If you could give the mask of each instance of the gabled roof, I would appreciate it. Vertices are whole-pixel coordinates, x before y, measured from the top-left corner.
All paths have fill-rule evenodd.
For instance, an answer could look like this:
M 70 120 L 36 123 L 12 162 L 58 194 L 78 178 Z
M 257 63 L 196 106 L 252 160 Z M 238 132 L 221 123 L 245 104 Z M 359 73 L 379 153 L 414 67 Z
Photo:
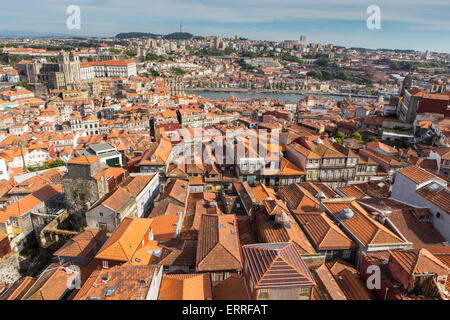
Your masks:
M 210 278 L 209 273 L 203 273 L 201 274 L 167 274 L 163 275 L 159 291 L 158 300 L 212 300 L 212 294 Z
M 410 166 L 397 171 L 400 173 L 411 180 L 417 184 L 420 184 L 424 182 L 428 181 L 434 178 L 438 178 L 437 176 L 433 174 L 428 171 L 417 166 Z
M 142 240 L 149 230 L 153 221 L 152 219 L 144 218 L 134 218 L 126 217 L 121 223 L 96 255 L 96 259 L 124 261 L 130 261 L 140 245 Z
M 314 289 L 313 296 L 314 300 L 347 300 L 346 295 L 339 286 L 330 271 L 324 263 L 318 267 L 312 270 L 315 279 L 316 285 Z
M 369 196 L 357 186 L 355 185 L 350 185 L 346 186 L 338 187 L 337 190 L 344 194 L 345 197 L 353 197 L 357 199 L 361 199 Z
M 179 203 L 185 204 L 187 199 L 188 189 L 189 185 L 187 181 L 177 179 L 169 182 L 165 187 L 164 191 L 157 200 L 159 202 L 167 198 L 170 198 L 174 200 Z
M 129 192 L 121 187 L 119 187 L 106 199 L 100 204 L 116 212 L 120 211 L 130 199 L 132 196 Z
M 203 214 L 201 218 L 201 223 L 198 236 L 197 254 L 196 259 L 197 271 L 234 270 L 241 270 L 242 266 L 240 249 L 240 245 L 235 215 L 223 215 Z
M 271 188 L 265 186 L 265 185 L 261 183 L 256 186 L 251 188 L 253 194 L 259 202 L 261 204 L 266 200 L 269 198 L 273 199 L 277 199 L 275 191 Z
M 246 245 L 242 247 L 244 258 L 249 271 L 250 277 L 255 287 L 259 289 L 264 288 L 280 288 L 306 286 L 314 286 L 314 280 L 309 270 L 301 257 L 300 253 L 292 243 L 265 243 L 263 244 L 256 244 Z M 282 273 L 283 277 L 278 276 Z
M 85 229 L 85 230 L 76 235 L 70 239 L 66 241 L 64 245 L 54 253 L 55 256 L 78 257 L 86 257 L 90 253 L 92 249 L 96 248 L 105 237 L 106 239 L 106 233 L 104 230 L 90 229 Z
M 360 277 L 347 269 L 344 269 L 338 273 L 335 278 L 340 287 L 344 292 L 348 300 L 372 300 L 372 298 L 369 291 Z
M 147 151 L 146 150 L 139 164 L 140 165 L 165 165 L 166 162 L 170 154 L 172 149 L 172 145 L 170 140 L 165 139 L 161 139 L 153 143 Z
M 94 271 L 77 294 L 74 300 L 86 300 L 90 299 L 109 300 L 146 300 L 147 295 L 154 276 L 159 270 L 159 266 L 143 265 L 137 266 L 125 265 L 121 265 L 110 268 L 98 270 Z
M 214 287 L 214 300 L 250 300 L 248 289 L 244 278 L 236 274 L 231 274 L 231 276 L 225 280 L 221 282 Z
M 197 240 L 185 240 L 177 238 L 174 238 L 164 243 L 169 252 L 157 263 L 165 266 L 187 266 L 191 268 L 195 268 L 196 260 Z
M 299 168 L 291 162 L 285 158 L 283 157 L 281 160 L 281 164 L 280 169 L 281 175 L 285 176 L 298 175 L 305 175 L 305 172 Z
M 316 254 L 316 251 L 300 227 L 289 212 L 284 212 L 275 216 L 270 216 L 264 213 L 256 213 L 257 225 L 259 230 L 258 231 L 264 242 L 271 243 L 276 243 L 280 242 L 287 243 L 293 243 L 301 254 L 309 255 L 310 254 Z
M 299 185 L 297 184 L 291 184 L 280 189 L 280 193 L 284 198 L 291 206 L 294 210 L 309 211 L 315 210 L 319 208 L 320 204 L 319 200 L 314 197 L 311 193 Z M 306 205 L 302 205 L 302 203 L 305 198 L 308 198 L 313 204 Z
M 151 182 L 155 175 L 153 174 L 151 175 L 143 175 L 131 177 L 126 178 L 128 179 L 120 186 L 126 190 L 135 197 L 137 197 L 150 182 Z
M 0 300 L 20 300 L 27 292 L 35 282 L 37 280 L 32 277 L 28 276 L 21 278 L 15 282 L 1 295 Z
M 325 196 L 327 198 L 333 198 L 339 195 L 328 185 L 329 184 L 318 182 L 301 182 L 297 184 L 310 192 L 309 193 L 315 197 L 318 193 L 322 192 Z
M 63 192 L 63 187 L 60 185 L 46 185 L 41 188 L 33 193 L 26 196 L 11 204 L 7 206 L 2 210 L 0 210 L 0 216 L 2 216 L 7 220 L 10 216 L 19 217 L 27 213 L 40 204 L 52 198 L 58 194 Z
M 354 200 L 325 201 L 321 204 L 338 220 L 337 216 L 342 210 L 348 208 L 352 210 L 354 214 L 352 217 L 346 220 L 342 221 L 342 223 L 362 244 L 366 246 L 380 244 L 406 244 L 406 242 L 383 225 L 381 223 L 370 217 L 366 210 L 365 210 Z
M 426 249 L 412 249 L 410 250 L 395 250 L 389 251 L 390 255 L 390 259 L 395 260 L 403 269 L 406 272 L 411 276 L 412 275 L 428 273 L 433 273 L 439 276 L 446 275 L 450 270 L 450 269 L 437 258 L 429 251 Z
M 67 164 L 72 164 L 85 165 L 89 165 L 95 163 L 100 160 L 100 158 L 92 156 L 79 156 L 67 162 Z
M 308 159 L 321 159 L 321 156 L 310 150 L 296 143 L 294 143 L 288 146 L 288 147 L 292 148 L 292 149 L 306 157 Z
M 295 216 L 304 230 L 308 233 L 309 236 L 320 250 L 339 249 L 351 249 L 356 247 L 356 244 L 327 216 L 325 212 L 311 212 L 309 213 L 297 213 Z
M 23 296 L 21 300 L 58 300 L 62 298 L 67 289 L 68 278 L 69 279 L 71 275 L 74 275 L 73 271 L 68 270 L 69 265 L 61 266 L 55 263 L 52 263 L 43 271 L 28 292 Z
M 345 155 L 326 145 L 322 144 L 315 145 L 314 152 L 322 158 L 345 158 Z
M 371 198 L 365 199 L 357 200 L 361 205 L 369 210 L 379 210 L 385 214 L 395 227 L 408 241 L 412 243 L 414 248 L 418 249 L 437 246 L 440 246 L 445 240 L 438 230 L 436 230 L 431 222 L 421 221 L 419 220 L 423 217 L 432 215 L 429 209 L 412 207 L 395 200 L 383 198 Z
M 170 202 L 166 202 L 166 203 L 156 205 L 148 217 L 151 218 L 156 217 L 162 215 L 175 215 L 179 213 L 184 213 L 185 209 L 184 207 L 174 204 Z

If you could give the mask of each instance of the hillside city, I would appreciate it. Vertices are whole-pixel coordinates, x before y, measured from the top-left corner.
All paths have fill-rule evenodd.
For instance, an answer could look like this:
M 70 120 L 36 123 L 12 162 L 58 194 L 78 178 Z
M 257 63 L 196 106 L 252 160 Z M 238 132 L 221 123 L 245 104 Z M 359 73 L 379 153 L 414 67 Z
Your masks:
M 427 51 L 353 48 L 308 42 L 308 35 L 299 35 L 299 40 L 273 41 L 252 40 L 240 37 L 200 37 L 183 31 L 167 35 L 131 32 L 108 38 L 0 38 L 0 300 L 449 300 L 450 288 L 450 54 Z

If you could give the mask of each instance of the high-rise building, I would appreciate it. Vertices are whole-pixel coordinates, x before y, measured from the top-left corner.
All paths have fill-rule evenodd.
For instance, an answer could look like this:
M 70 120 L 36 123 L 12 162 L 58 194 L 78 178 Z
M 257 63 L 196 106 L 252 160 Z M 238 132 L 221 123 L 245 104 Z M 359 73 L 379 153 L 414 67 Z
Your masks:
M 300 39 L 299 41 L 300 45 L 305 46 L 307 45 L 307 37 L 306 35 L 302 35 L 301 34 Z
M 218 37 L 215 37 L 214 40 L 214 47 L 215 49 L 219 49 L 220 45 L 220 40 L 222 40 Z

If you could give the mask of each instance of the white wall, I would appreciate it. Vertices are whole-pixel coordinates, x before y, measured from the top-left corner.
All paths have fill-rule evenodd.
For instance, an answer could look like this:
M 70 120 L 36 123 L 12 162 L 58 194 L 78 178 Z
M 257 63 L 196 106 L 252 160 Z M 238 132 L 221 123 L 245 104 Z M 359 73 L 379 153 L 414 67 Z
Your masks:
M 103 223 L 107 224 L 107 230 L 111 232 L 114 231 L 117 226 L 118 222 L 116 218 L 116 213 L 112 210 L 102 205 L 100 205 L 86 212 L 86 222 L 88 227 L 91 228 L 99 229 L 99 223 Z M 99 214 L 102 213 L 102 216 Z
M 6 163 L 5 159 L 1 158 L 0 161 L 0 180 L 9 180 L 10 178 L 9 172 Z
M 419 188 L 423 185 L 417 185 L 411 180 L 407 178 L 401 173 L 397 173 L 394 184 L 392 190 L 391 198 L 404 202 L 410 205 L 422 208 L 428 208 L 432 214 L 432 220 L 433 225 L 441 234 L 446 240 L 446 241 L 450 241 L 450 215 L 442 209 L 435 205 L 433 203 L 416 193 L 416 188 Z M 440 216 L 439 218 L 435 215 L 439 212 Z

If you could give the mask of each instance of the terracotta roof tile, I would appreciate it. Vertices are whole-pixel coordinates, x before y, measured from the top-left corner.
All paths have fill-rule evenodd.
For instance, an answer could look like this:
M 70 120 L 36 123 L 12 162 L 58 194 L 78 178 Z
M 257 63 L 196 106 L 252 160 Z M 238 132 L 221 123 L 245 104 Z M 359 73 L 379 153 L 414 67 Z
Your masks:
M 386 227 L 377 221 L 370 217 L 366 210 L 364 210 L 356 201 L 340 200 L 338 201 L 324 201 L 323 204 L 333 215 L 337 216 L 343 209 L 350 208 L 354 214 L 351 218 L 343 221 L 342 224 L 346 227 L 366 246 L 373 244 L 406 244 L 406 242 L 396 235 Z
M 104 269 L 94 272 L 89 280 L 85 284 L 80 291 L 82 294 L 78 293 L 75 300 L 86 300 L 90 299 L 107 300 L 146 300 L 149 289 L 154 275 L 160 269 L 156 266 L 149 266 L 151 265 L 139 266 L 122 265 L 108 269 Z
M 349 249 L 356 248 L 356 244 L 349 238 L 345 234 L 324 212 L 312 212 L 310 213 L 297 213 L 295 216 L 304 230 L 305 230 L 320 250 L 341 249 Z
M 204 273 L 202 274 L 167 274 L 163 275 L 159 293 L 158 300 L 212 300 L 212 295 L 210 277 L 208 273 Z
M 236 274 L 232 274 L 230 277 L 216 285 L 214 288 L 214 300 L 250 300 L 247 286 L 244 278 Z
M 310 286 L 314 286 L 314 282 L 313 277 L 301 257 L 300 253 L 293 244 L 287 243 L 266 243 L 262 244 L 247 245 L 242 247 L 245 263 L 248 268 L 250 277 L 256 288 L 272 288 Z M 284 277 L 278 277 L 281 272 Z
M 100 160 L 98 157 L 90 156 L 79 156 L 81 157 L 77 157 L 67 162 L 67 164 L 72 164 L 85 165 L 89 165 L 95 163 Z
M 403 174 L 406 177 L 418 184 L 428 181 L 434 178 L 437 178 L 437 176 L 431 173 L 426 170 L 416 166 L 410 166 L 400 170 L 399 173 Z
M 142 218 L 132 218 L 126 217 L 121 223 L 99 251 L 96 256 L 97 259 L 125 261 L 130 261 L 142 242 L 142 240 L 149 230 L 153 221 L 152 219 Z
M 100 242 L 106 238 L 106 232 L 102 230 L 92 229 L 85 229 L 85 230 L 76 235 L 70 239 L 66 241 L 64 245 L 54 253 L 55 256 L 76 257 L 86 257 L 92 250 L 100 245 Z
M 237 231 L 237 222 L 234 215 L 216 215 L 204 214 L 201 218 L 201 224 L 198 237 L 197 256 L 197 271 L 232 270 L 241 271 L 242 267 L 239 237 Z
M 364 284 L 361 278 L 347 269 L 344 269 L 337 274 L 336 279 L 337 282 L 346 295 L 348 300 L 373 300 L 371 296 L 370 292 Z

